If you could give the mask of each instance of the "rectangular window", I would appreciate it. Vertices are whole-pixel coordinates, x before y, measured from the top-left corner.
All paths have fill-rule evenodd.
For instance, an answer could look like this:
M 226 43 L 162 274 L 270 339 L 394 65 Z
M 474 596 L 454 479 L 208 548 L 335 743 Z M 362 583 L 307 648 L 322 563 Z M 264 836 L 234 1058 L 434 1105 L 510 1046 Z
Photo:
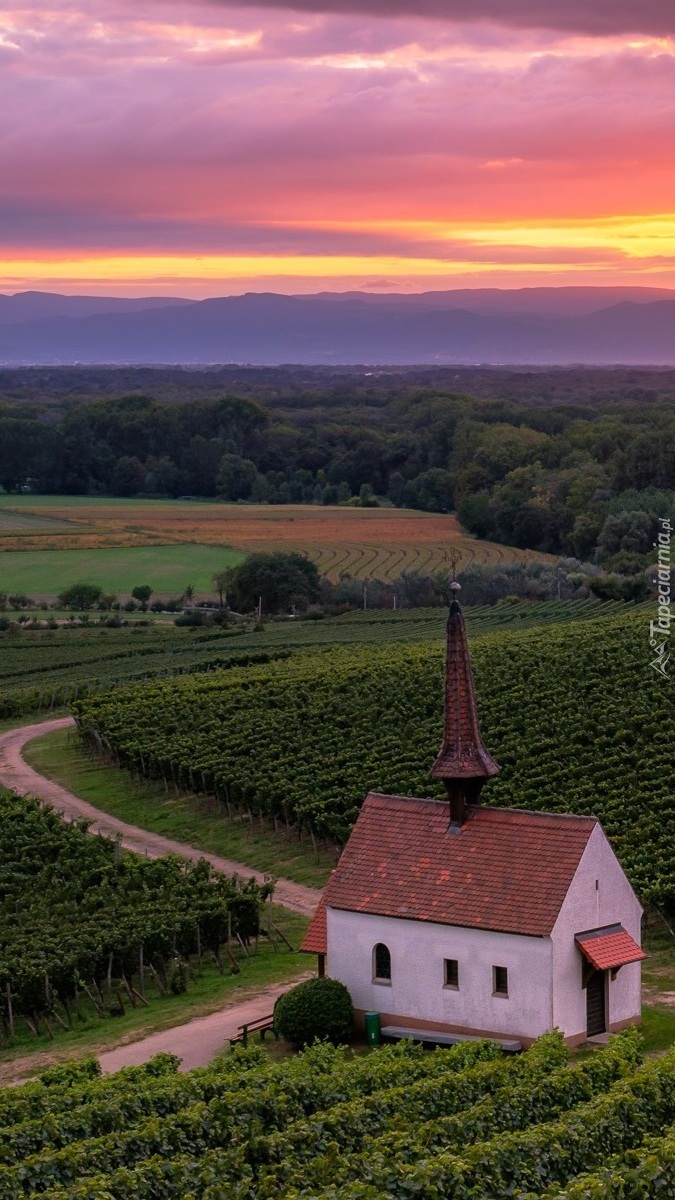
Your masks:
M 459 981 L 458 960 L 454 959 L 444 959 L 444 984 L 446 987 L 459 988 Z
M 508 996 L 508 971 L 506 967 L 500 966 L 493 966 L 493 995 Z

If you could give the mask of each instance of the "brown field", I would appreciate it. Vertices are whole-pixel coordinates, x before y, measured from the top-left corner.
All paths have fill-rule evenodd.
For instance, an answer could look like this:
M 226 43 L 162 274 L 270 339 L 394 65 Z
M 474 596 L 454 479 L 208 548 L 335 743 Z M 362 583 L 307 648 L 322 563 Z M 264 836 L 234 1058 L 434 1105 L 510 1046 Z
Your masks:
M 24 536 L 32 537 L 41 534 L 52 536 L 72 532 L 70 525 L 56 517 L 40 515 L 23 511 L 18 512 L 7 509 L 0 508 L 0 538 L 7 538 L 20 539 Z M 15 543 L 13 548 L 17 548 Z
M 478 540 L 465 534 L 454 516 L 388 508 L 370 509 L 304 506 L 233 505 L 186 502 L 100 501 L 88 504 L 86 498 L 66 499 L 22 497 L 22 503 L 12 510 L 10 497 L 0 509 L 0 550 L 95 549 L 192 543 L 209 546 L 225 546 L 244 551 L 283 549 L 308 553 L 323 573 L 335 579 L 345 572 L 357 577 L 393 578 L 405 569 L 429 573 L 447 567 L 454 558 L 459 568 L 469 562 L 494 563 L 549 557 Z

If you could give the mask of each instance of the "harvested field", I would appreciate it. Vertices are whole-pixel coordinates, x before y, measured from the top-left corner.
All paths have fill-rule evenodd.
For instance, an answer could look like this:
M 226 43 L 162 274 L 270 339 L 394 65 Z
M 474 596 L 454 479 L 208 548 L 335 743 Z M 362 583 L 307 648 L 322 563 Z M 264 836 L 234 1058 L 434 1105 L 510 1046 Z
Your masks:
M 360 578 L 373 577 L 392 579 L 406 569 L 429 573 L 445 568 L 454 556 L 460 566 L 469 562 L 494 563 L 541 559 L 547 556 L 466 537 L 454 516 L 389 508 L 363 509 L 336 507 L 226 504 L 182 501 L 107 501 L 99 499 L 89 505 L 83 497 L 21 497 L 14 508 L 14 498 L 7 498 L 4 509 L 0 507 L 0 517 L 17 515 L 41 518 L 47 509 L 52 520 L 67 522 L 68 541 L 40 534 L 9 543 L 0 526 L 0 550 L 100 549 L 138 546 L 155 547 L 171 557 L 173 545 L 189 543 L 205 548 L 227 547 L 245 552 L 285 549 L 309 554 L 324 574 L 336 579 L 344 572 Z
M 39 515 L 35 513 L 18 512 L 0 508 L 0 538 L 13 537 L 24 535 L 43 534 L 50 536 L 73 533 L 73 529 L 70 523 L 55 515 Z

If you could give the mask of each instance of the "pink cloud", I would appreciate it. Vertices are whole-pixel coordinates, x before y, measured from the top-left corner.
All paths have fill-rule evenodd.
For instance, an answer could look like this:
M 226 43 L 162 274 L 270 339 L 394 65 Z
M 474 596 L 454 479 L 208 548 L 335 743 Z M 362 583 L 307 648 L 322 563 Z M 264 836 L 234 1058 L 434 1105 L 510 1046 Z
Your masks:
M 139 6 L 126 0 L 78 0 L 48 9 L 37 0 L 17 0 L 0 19 L 0 226 L 5 247 L 139 252 L 376 255 L 414 255 L 473 262 L 492 256 L 501 263 L 600 262 L 610 267 L 614 257 L 606 248 L 522 247 L 508 243 L 485 252 L 452 235 L 452 223 L 672 210 L 675 191 L 675 107 L 675 45 L 648 39 L 632 43 L 604 25 L 597 38 L 561 33 L 475 24 L 479 17 L 522 17 L 553 5 L 447 0 L 442 11 L 463 24 L 420 18 L 420 5 L 339 4 L 339 13 L 319 4 L 259 7 L 159 0 Z M 396 220 L 446 221 L 447 240 L 396 230 Z M 598 20 L 611 6 L 583 4 Z M 648 2 L 640 12 L 667 11 Z

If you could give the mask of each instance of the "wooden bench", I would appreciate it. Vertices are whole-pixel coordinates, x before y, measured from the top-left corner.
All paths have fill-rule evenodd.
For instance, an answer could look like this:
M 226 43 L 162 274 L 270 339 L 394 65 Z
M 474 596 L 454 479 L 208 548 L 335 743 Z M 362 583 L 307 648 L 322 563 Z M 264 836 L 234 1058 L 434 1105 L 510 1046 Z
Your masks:
M 522 1051 L 522 1042 L 512 1039 L 503 1039 L 495 1037 L 482 1038 L 477 1035 L 473 1035 L 454 1033 L 447 1033 L 435 1030 L 417 1029 L 388 1025 L 382 1027 L 381 1034 L 383 1038 L 402 1039 L 408 1038 L 418 1042 L 442 1045 L 454 1045 L 468 1041 L 480 1041 L 487 1040 L 497 1043 L 507 1053 L 517 1053 Z
M 238 1036 L 234 1038 L 229 1039 L 230 1048 L 237 1044 L 242 1044 L 245 1048 L 248 1044 L 248 1038 L 249 1034 L 259 1033 L 261 1041 L 264 1040 L 266 1032 L 272 1032 L 275 1038 L 279 1040 L 279 1034 L 274 1025 L 274 1015 L 269 1015 L 241 1025 L 238 1028 Z

